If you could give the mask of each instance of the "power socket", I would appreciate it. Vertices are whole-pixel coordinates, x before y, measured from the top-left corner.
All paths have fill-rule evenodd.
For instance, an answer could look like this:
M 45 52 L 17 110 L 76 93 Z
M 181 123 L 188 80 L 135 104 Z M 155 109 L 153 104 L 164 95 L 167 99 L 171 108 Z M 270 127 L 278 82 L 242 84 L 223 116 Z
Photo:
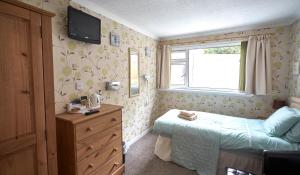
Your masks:
M 78 90 L 83 90 L 84 86 L 83 82 L 81 81 L 76 81 L 75 84 L 75 89 Z

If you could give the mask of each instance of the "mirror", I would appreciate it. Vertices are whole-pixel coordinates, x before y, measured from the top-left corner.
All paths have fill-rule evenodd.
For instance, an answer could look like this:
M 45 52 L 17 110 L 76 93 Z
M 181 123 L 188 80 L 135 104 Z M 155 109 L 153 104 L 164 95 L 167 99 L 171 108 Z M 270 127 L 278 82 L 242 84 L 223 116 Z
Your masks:
M 130 48 L 129 51 L 129 97 L 133 97 L 139 95 L 140 91 L 139 76 L 139 55 L 137 50 Z

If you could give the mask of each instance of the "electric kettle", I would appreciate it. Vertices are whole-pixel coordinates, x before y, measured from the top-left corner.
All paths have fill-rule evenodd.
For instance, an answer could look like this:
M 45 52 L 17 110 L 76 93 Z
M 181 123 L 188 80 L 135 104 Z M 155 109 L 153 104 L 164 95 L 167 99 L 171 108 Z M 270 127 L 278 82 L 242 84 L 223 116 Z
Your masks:
M 94 93 L 89 96 L 89 106 L 91 109 L 100 108 L 101 100 L 101 91 L 97 92 L 99 93 Z

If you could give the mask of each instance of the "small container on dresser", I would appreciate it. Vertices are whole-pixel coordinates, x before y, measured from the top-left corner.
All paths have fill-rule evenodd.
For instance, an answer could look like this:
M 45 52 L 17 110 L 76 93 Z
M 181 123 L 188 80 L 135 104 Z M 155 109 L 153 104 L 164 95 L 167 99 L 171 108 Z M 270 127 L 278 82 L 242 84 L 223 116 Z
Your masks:
M 114 105 L 102 104 L 99 110 L 100 112 L 87 116 L 80 114 L 74 114 L 64 113 L 56 116 L 57 130 L 58 167 L 60 175 L 119 175 L 123 174 L 124 170 L 122 143 L 122 107 Z

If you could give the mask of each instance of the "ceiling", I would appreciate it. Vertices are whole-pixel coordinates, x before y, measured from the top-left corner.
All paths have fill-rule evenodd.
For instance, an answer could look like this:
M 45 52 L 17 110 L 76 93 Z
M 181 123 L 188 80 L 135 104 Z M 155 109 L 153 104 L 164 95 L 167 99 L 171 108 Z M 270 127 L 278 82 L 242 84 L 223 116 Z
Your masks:
M 164 39 L 168 39 L 176 37 L 180 37 L 230 31 L 245 30 L 253 28 L 290 24 L 300 17 L 300 0 L 72 0 L 86 7 L 110 18 L 119 22 L 140 32 L 155 38 Z

